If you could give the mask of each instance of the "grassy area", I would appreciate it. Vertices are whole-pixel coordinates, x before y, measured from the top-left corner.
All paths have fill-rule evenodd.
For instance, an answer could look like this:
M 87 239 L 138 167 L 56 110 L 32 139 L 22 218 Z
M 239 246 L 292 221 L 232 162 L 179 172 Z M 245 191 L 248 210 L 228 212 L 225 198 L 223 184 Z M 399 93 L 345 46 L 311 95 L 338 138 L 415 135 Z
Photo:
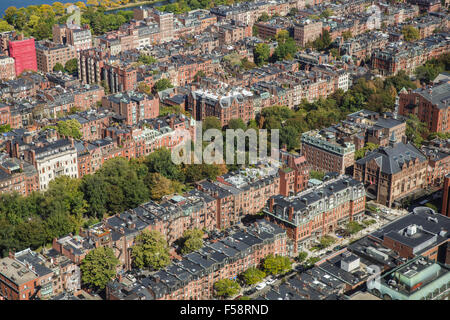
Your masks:
M 365 228 L 364 226 L 359 223 L 355 221 L 352 221 L 348 223 L 346 230 L 352 235 L 357 233 Z
M 376 223 L 376 220 L 374 219 L 368 219 L 361 222 L 366 226 L 366 227 Z

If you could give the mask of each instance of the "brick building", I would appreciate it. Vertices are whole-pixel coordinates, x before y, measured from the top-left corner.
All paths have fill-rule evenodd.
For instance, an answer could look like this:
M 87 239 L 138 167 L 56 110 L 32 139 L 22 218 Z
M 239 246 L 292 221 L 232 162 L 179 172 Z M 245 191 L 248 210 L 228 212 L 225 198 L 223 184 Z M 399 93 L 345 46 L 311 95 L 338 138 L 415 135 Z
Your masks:
M 442 215 L 427 207 L 415 207 L 413 212 L 391 223 L 386 225 L 369 235 L 369 237 L 379 241 L 384 246 L 393 250 L 398 253 L 401 257 L 410 259 L 420 255 L 439 262 L 448 264 L 450 261 L 449 233 L 442 230 L 449 230 L 450 224 L 450 218 L 446 216 Z
M 450 217 L 450 174 L 446 174 L 444 178 L 444 182 L 442 198 L 442 206 L 441 213 L 446 216 L 449 217 Z
M 317 131 L 310 131 L 302 134 L 302 153 L 306 158 L 309 164 L 316 169 L 327 172 L 337 172 L 341 174 L 345 173 L 346 169 L 350 167 L 354 164 L 354 159 L 355 145 L 350 142 L 345 142 L 340 139 L 336 139 L 336 135 L 332 133 L 321 133 Z
M 284 196 L 289 196 L 294 195 L 302 191 L 307 188 L 309 176 L 309 170 L 310 166 L 304 156 L 297 155 L 281 150 L 280 153 L 280 160 L 284 163 L 285 167 L 280 168 L 279 172 L 280 180 L 280 188 L 279 193 Z
M 430 132 L 450 132 L 450 126 L 449 111 L 450 103 L 450 83 L 444 81 L 429 88 L 421 88 L 414 90 L 402 90 L 399 94 L 399 114 L 406 116 L 406 117 L 411 114 L 416 115 L 427 127 Z
M 45 41 L 37 42 L 36 47 L 37 69 L 40 71 L 45 73 L 54 71 L 53 69 L 57 63 L 61 64 L 64 67 L 67 61 L 77 58 L 77 52 L 74 46 L 69 45 L 57 44 L 48 40 Z
M 222 126 L 226 126 L 230 120 L 240 118 L 246 123 L 254 117 L 253 110 L 253 103 L 252 99 L 253 95 L 249 90 L 238 88 L 236 88 L 230 91 L 226 91 L 222 89 L 210 90 L 206 90 L 200 89 L 190 92 L 188 96 L 187 107 L 196 121 L 201 121 L 210 116 L 216 116 L 221 122 Z
M 416 148 L 412 144 L 396 143 L 392 143 L 387 147 L 382 147 L 369 153 L 363 158 L 356 161 L 354 168 L 354 178 L 364 183 L 369 193 L 375 198 L 377 202 L 390 207 L 397 201 L 418 191 L 427 186 L 427 171 L 428 159 Z
M 106 96 L 102 98 L 102 106 L 114 112 L 118 115 L 123 117 L 126 124 L 133 125 L 145 119 L 149 119 L 156 118 L 159 114 L 159 99 L 155 96 L 145 94 L 132 91 L 123 93 L 119 93 L 112 95 Z
M 294 27 L 294 39 L 297 43 L 299 45 L 304 47 L 308 42 L 312 42 L 321 36 L 322 32 L 322 28 L 323 26 L 321 21 L 313 22 L 308 20 L 303 23 L 297 24 Z
M 212 299 L 214 292 L 213 286 L 216 281 L 227 278 L 232 279 L 249 268 L 258 266 L 265 257 L 270 254 L 283 256 L 287 255 L 286 244 L 286 232 L 274 224 L 264 221 L 258 221 L 252 226 L 233 232 L 227 237 L 214 242 L 208 242 L 200 250 L 187 254 L 179 261 L 173 262 L 172 264 L 139 282 L 133 283 L 128 286 L 121 282 L 121 279 L 110 282 L 106 289 L 107 300 L 138 299 L 138 294 L 142 299 L 155 300 L 197 300 Z
M 285 197 L 281 195 L 277 195 L 270 198 L 264 210 L 266 219 L 275 223 L 286 230 L 288 238 L 292 241 L 292 251 L 295 253 L 302 250 L 303 247 L 311 247 L 323 236 L 334 231 L 348 222 L 355 220 L 359 220 L 361 215 L 365 210 L 365 194 L 364 185 L 348 176 L 342 176 L 327 181 L 323 184 L 313 189 L 308 189 L 300 193 L 290 197 Z

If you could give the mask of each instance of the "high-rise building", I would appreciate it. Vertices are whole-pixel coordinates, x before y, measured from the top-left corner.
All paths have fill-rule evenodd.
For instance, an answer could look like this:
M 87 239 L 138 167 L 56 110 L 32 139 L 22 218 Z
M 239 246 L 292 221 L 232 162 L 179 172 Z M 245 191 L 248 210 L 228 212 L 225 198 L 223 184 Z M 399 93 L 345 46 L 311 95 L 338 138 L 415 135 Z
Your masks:
M 17 76 L 21 74 L 25 70 L 37 71 L 37 60 L 36 55 L 35 42 L 34 38 L 24 39 L 20 39 L 23 37 L 19 37 L 19 40 L 10 40 L 8 45 L 9 51 L 9 56 L 15 59 L 15 71 Z

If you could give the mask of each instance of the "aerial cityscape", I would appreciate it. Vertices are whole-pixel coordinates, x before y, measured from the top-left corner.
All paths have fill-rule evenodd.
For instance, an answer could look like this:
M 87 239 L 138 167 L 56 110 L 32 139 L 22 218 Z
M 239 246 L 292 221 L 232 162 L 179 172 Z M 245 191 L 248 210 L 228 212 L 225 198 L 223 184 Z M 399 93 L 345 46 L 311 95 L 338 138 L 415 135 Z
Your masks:
M 180 315 L 255 314 L 269 312 L 271 300 L 450 300 L 450 0 L 200 0 L 148 1 L 132 0 L 40 1 L 4 1 L 0 18 L 0 305 L 10 300 L 183 300 L 254 301 L 253 309 L 230 304 L 221 310 L 187 306 L 178 311 Z

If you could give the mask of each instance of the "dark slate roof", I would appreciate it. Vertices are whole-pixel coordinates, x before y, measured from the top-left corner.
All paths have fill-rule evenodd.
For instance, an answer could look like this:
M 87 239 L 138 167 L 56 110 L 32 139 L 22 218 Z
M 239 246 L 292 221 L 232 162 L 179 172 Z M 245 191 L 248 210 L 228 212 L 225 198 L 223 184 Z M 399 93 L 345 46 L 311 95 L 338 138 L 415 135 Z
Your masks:
M 378 166 L 381 168 L 381 172 L 388 174 L 394 174 L 401 171 L 403 166 L 405 162 L 417 159 L 421 162 L 428 161 L 424 154 L 411 144 L 405 144 L 401 142 L 396 144 L 392 147 L 382 147 L 375 150 L 367 155 L 363 158 L 356 161 L 359 165 L 364 165 L 373 159 L 377 162 Z
M 419 88 L 414 91 L 422 96 L 440 109 L 445 109 L 449 107 L 450 103 L 450 83 L 445 82 L 433 87 L 431 90 L 424 88 Z

